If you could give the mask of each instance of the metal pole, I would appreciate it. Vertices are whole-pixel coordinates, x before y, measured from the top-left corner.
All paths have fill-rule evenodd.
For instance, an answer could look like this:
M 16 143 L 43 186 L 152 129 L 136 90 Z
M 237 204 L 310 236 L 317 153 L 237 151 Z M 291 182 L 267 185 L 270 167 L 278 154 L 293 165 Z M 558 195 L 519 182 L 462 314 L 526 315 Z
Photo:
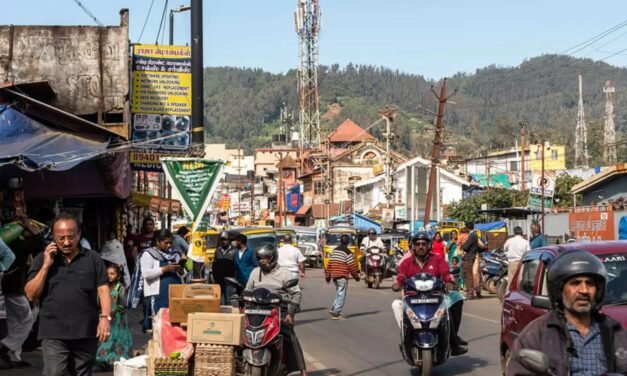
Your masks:
M 544 192 L 545 186 L 545 156 L 544 152 L 545 148 L 544 144 L 544 140 L 542 140 L 541 151 L 541 201 L 542 199 L 541 208 L 541 213 L 542 217 L 541 221 L 542 227 L 542 232 L 543 234 L 545 230 L 544 227 L 545 205 L 545 190 Z
M 203 25 L 202 0 L 191 0 L 191 34 L 192 44 L 191 48 L 192 58 L 192 146 L 202 146 L 204 143 L 204 101 L 203 84 L 204 80 L 203 75 L 204 71 L 203 62 Z
M 173 45 L 174 24 L 174 11 L 172 10 L 170 10 L 169 17 L 169 45 Z
M 521 127 L 520 138 L 521 136 L 521 160 L 520 162 L 521 170 L 520 191 L 524 191 L 526 187 L 525 186 L 525 147 L 526 125 L 522 120 L 519 124 Z

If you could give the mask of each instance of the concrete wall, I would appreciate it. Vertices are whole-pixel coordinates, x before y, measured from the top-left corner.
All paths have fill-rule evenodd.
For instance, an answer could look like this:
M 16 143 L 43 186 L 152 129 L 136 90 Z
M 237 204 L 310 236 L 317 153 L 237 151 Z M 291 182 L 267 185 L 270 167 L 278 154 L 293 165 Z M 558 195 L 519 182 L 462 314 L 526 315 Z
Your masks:
M 298 149 L 256 149 L 255 152 L 255 156 L 254 160 L 255 166 L 255 174 L 258 176 L 265 176 L 267 171 L 278 171 L 277 165 L 280 159 L 281 154 L 284 159 L 288 155 L 295 160 L 298 161 Z
M 128 54 L 129 49 L 128 18 L 128 11 L 124 10 L 121 14 L 121 23 L 119 27 L 73 26 L 0 26 L 0 82 L 24 83 L 38 81 L 48 81 L 57 95 L 53 105 L 71 113 L 82 115 L 98 113 L 100 104 L 99 96 L 103 97 L 102 112 L 122 113 L 126 107 L 129 90 L 129 77 Z

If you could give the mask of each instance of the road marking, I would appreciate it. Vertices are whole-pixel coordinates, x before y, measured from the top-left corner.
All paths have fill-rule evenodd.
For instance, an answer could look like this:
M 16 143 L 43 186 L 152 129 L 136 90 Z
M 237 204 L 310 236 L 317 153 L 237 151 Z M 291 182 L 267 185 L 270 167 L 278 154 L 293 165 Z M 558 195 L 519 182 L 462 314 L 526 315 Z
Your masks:
M 322 371 L 329 370 L 326 366 L 317 360 L 312 356 L 310 354 L 303 350 L 303 355 L 305 359 L 307 364 L 312 366 L 316 368 L 314 369 L 317 370 Z M 331 374 L 328 375 L 331 376 Z
M 468 313 L 463 313 L 463 316 L 471 317 L 472 318 L 481 320 L 497 324 L 501 324 L 501 322 L 496 320 L 489 319 L 484 317 Z

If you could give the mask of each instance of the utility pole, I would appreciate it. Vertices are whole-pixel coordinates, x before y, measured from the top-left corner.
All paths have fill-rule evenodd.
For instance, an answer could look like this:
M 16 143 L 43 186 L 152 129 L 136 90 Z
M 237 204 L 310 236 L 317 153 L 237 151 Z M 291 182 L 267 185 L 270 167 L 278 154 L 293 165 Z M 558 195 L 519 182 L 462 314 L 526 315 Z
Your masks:
M 237 166 L 236 168 L 238 172 L 237 181 L 237 187 L 238 207 L 238 213 L 240 217 L 241 215 L 241 182 L 241 161 L 244 157 L 241 153 L 241 149 L 239 146 L 237 154 L 230 155 L 236 159 L 237 159 Z
M 520 120 L 519 125 L 521 129 L 520 131 L 521 145 L 521 155 L 520 168 L 521 172 L 520 181 L 520 191 L 524 191 L 526 187 L 525 184 L 525 156 L 526 152 L 525 147 L 526 127 L 526 123 Z
M 330 205 L 332 198 L 332 193 L 333 185 L 331 176 L 331 168 L 330 145 L 330 138 L 327 138 L 326 147 L 326 162 L 325 185 L 325 201 L 326 215 L 325 222 L 327 227 L 329 227 L 330 213 Z
M 203 89 L 204 85 L 203 48 L 203 27 L 202 0 L 191 0 L 191 48 L 192 60 L 191 64 L 192 76 L 192 121 L 191 138 L 192 148 L 202 149 L 204 142 L 204 93 Z
M 606 96 L 605 116 L 604 139 L 604 160 L 607 165 L 613 165 L 617 163 L 615 132 L 613 108 L 613 96 L 615 89 L 608 79 L 603 90 Z
M 541 144 L 541 200 L 541 213 L 542 217 L 541 222 L 543 234 L 546 231 L 544 226 L 545 208 L 545 141 L 542 137 Z
M 397 113 L 397 109 L 386 105 L 386 108 L 381 110 L 378 112 L 381 117 L 385 119 L 386 123 L 386 132 L 384 136 L 386 140 L 386 154 L 384 163 L 385 169 L 385 185 L 386 207 L 389 209 L 391 205 L 393 193 L 392 180 L 392 167 L 390 153 L 390 141 L 394 139 L 394 135 L 391 130 L 391 125 Z
M 583 98 L 583 91 L 582 76 L 578 75 L 579 89 L 579 95 L 578 110 L 576 130 L 575 141 L 575 168 L 588 168 L 589 164 L 589 159 L 587 145 L 587 129 L 585 121 L 585 116 Z
M 457 93 L 457 89 L 450 97 L 446 97 L 446 79 L 444 79 L 439 95 L 437 94 L 432 85 L 431 90 L 439 102 L 435 132 L 433 144 L 434 144 L 432 154 L 430 174 L 429 177 L 427 194 L 423 224 L 426 226 L 430 220 L 433 194 L 435 187 L 435 182 L 437 175 L 437 167 L 439 163 L 439 159 L 442 135 L 444 126 L 443 122 L 445 109 L 445 106 L 448 100 Z
M 185 11 L 189 11 L 192 7 L 188 6 L 181 5 L 179 8 L 175 9 L 171 9 L 169 15 L 169 45 L 173 45 L 174 43 L 173 38 L 174 40 L 174 13 L 180 13 Z

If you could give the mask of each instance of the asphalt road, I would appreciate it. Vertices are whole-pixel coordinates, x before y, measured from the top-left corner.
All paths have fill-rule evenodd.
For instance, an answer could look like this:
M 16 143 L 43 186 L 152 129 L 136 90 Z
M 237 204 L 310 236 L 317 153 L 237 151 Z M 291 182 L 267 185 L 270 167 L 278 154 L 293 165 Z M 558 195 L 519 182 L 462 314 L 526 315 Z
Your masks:
M 331 320 L 328 312 L 335 295 L 334 284 L 326 284 L 321 270 L 308 270 L 306 279 L 302 282 L 303 290 L 302 312 L 297 315 L 296 331 L 304 351 L 310 376 L 329 376 L 333 375 L 354 376 L 412 375 L 417 374 L 402 358 L 398 348 L 400 333 L 392 315 L 390 304 L 399 295 L 390 289 L 391 280 L 385 280 L 380 290 L 367 289 L 363 283 L 350 282 L 343 314 L 347 320 L 339 321 Z M 500 322 L 500 304 L 495 297 L 465 302 L 460 335 L 469 342 L 469 352 L 462 356 L 450 358 L 444 365 L 434 368 L 434 375 L 501 375 L 498 345 Z M 23 355 L 34 367 L 9 370 L 0 370 L 0 374 L 19 376 L 41 375 L 41 352 L 37 350 Z M 134 333 L 134 348 L 139 349 L 146 343 L 147 335 L 141 333 L 138 323 L 142 310 L 129 311 L 129 321 Z M 98 372 L 101 376 L 113 375 L 108 372 Z
M 385 280 L 381 290 L 367 289 L 364 283 L 350 282 L 346 304 L 342 313 L 346 320 L 340 321 L 331 320 L 328 311 L 334 298 L 335 291 L 333 284 L 326 285 L 321 270 L 310 270 L 304 282 L 302 312 L 296 316 L 296 331 L 301 343 L 312 376 L 341 375 L 345 376 L 364 375 L 410 375 L 417 374 L 402 358 L 398 348 L 400 332 L 391 312 L 390 304 L 399 295 L 390 289 L 391 280 Z M 460 335 L 469 342 L 469 352 L 462 356 L 449 358 L 445 364 L 434 368 L 433 375 L 500 375 L 501 371 L 498 344 L 500 325 L 500 303 L 494 296 L 466 302 L 464 306 L 464 313 Z

